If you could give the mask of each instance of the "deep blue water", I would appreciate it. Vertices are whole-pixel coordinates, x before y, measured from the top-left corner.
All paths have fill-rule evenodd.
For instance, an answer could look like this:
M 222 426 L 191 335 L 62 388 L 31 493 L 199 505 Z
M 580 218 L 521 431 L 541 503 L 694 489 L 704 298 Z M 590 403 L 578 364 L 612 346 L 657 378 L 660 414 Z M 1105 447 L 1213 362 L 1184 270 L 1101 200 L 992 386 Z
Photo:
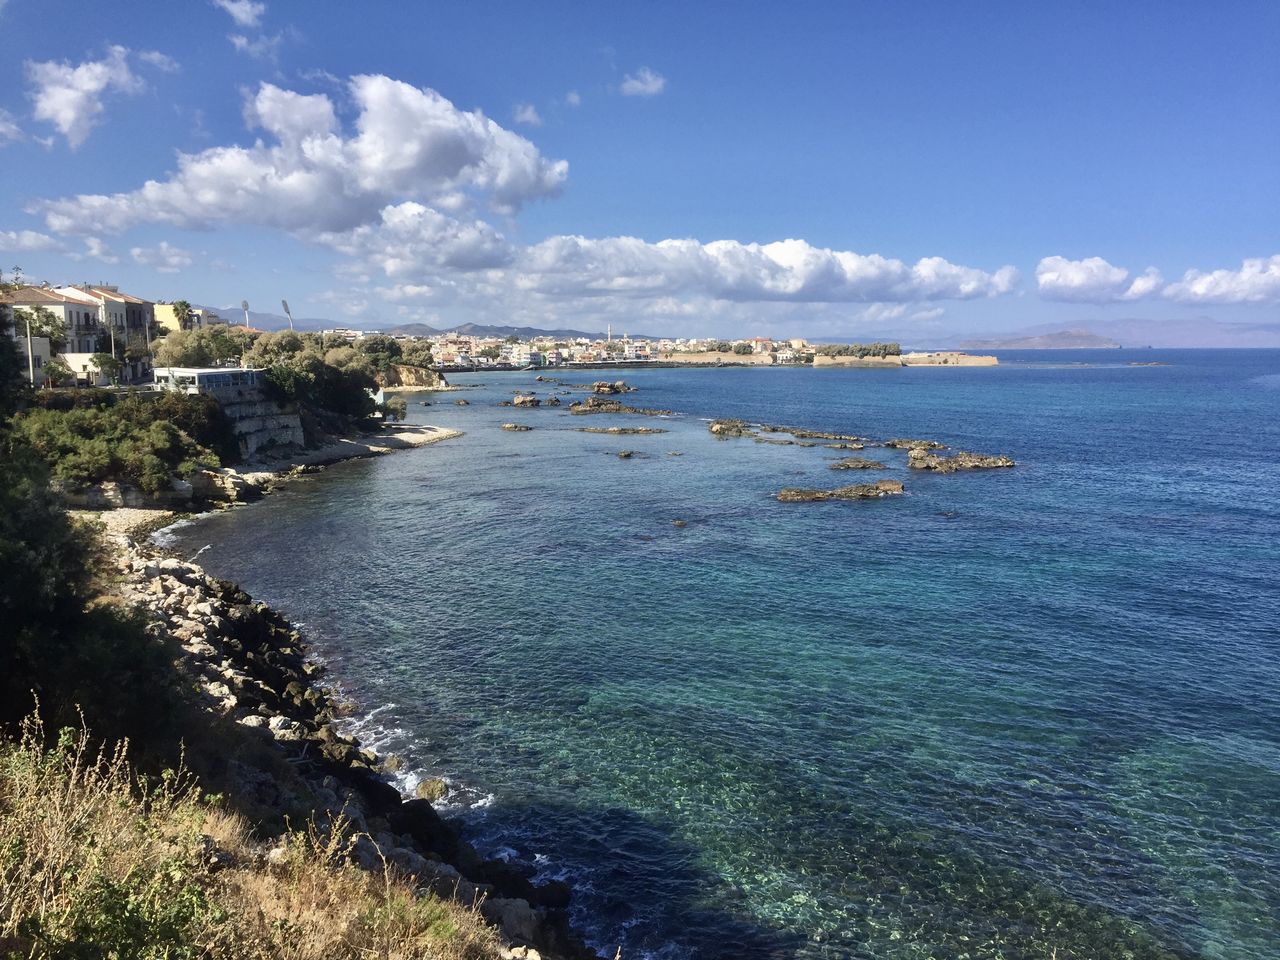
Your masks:
M 1275 960 L 1280 940 L 1280 351 L 1148 351 L 1005 353 L 1000 368 L 875 370 L 659 370 L 624 373 L 639 388 L 626 402 L 680 412 L 669 420 L 496 407 L 518 387 L 550 392 L 529 373 L 456 377 L 483 384 L 456 407 L 453 394 L 411 397 L 412 420 L 465 429 L 465 438 L 372 461 L 342 464 L 259 503 L 177 530 L 178 547 L 267 600 L 306 625 L 334 674 L 371 714 L 362 727 L 421 774 L 445 776 L 478 844 L 574 880 L 579 918 L 601 947 L 628 957 L 1103 958 L 1190 957 Z M 903 452 L 867 447 L 892 468 L 871 477 L 827 470 L 839 451 L 713 439 L 701 417 L 734 416 L 880 437 L 922 437 L 1018 459 L 1016 469 L 940 476 L 905 470 Z M 903 479 L 907 496 L 860 503 L 778 504 L 771 496 L 783 486 L 834 486 L 881 476 Z M 612 424 L 667 427 L 664 435 L 607 437 L 572 430 Z M 501 432 L 504 420 L 535 425 L 530 433 Z

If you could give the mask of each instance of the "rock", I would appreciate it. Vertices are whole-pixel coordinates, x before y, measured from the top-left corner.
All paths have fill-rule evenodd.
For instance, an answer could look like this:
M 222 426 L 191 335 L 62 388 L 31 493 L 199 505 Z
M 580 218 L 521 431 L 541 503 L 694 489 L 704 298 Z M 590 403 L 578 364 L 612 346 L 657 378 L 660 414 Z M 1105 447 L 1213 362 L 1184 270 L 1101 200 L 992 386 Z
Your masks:
M 628 427 L 612 426 L 610 427 L 586 427 L 574 428 L 579 432 L 609 435 L 647 435 L 662 434 L 670 431 L 661 428 L 639 427 Z
M 866 469 L 877 470 L 887 469 L 887 465 L 881 461 L 857 457 L 846 457 L 831 463 L 829 469 L 836 470 Z
M 399 808 L 390 812 L 386 818 L 395 832 L 408 834 L 420 845 L 447 860 L 453 859 L 459 847 L 457 832 L 440 817 L 429 801 L 421 799 L 414 799 L 402 803 Z
M 526 432 L 530 431 L 534 428 L 528 425 L 509 422 L 502 424 L 501 429 L 512 432 Z
M 665 416 L 673 414 L 671 410 L 630 407 L 618 401 L 599 396 L 591 395 L 580 401 L 576 401 L 570 404 L 569 408 L 571 413 L 578 415 L 587 414 L 612 413 L 633 414 L 651 416 Z
M 934 450 L 945 449 L 946 446 L 936 441 L 916 439 L 906 439 L 898 438 L 884 441 L 883 445 L 887 447 L 901 449 L 911 449 L 922 448 L 928 450 Z
M 630 459 L 635 456 L 635 451 L 627 450 L 622 450 L 617 453 L 617 457 L 620 459 Z
M 802 439 L 822 439 L 835 441 L 854 442 L 861 440 L 862 438 L 855 435 L 842 434 L 823 431 L 796 429 L 791 429 L 786 431 L 791 433 L 794 437 Z
M 539 917 L 527 901 L 516 899 L 493 898 L 481 904 L 481 913 L 485 918 L 499 927 L 504 936 L 513 941 L 522 941 L 526 944 L 536 939 L 539 927 Z
M 908 467 L 915 469 L 930 470 L 942 473 L 949 473 L 963 470 L 1007 468 L 1017 465 L 1014 460 L 1006 456 L 981 454 L 958 450 L 953 456 L 944 457 L 929 453 L 927 449 L 922 447 L 916 447 L 911 449 L 908 455 Z
M 680 519 L 676 519 L 672 521 L 673 527 L 678 528 L 683 528 L 687 526 L 687 521 Z
M 708 427 L 710 433 L 720 438 L 754 436 L 754 432 L 750 428 L 750 424 L 745 421 L 737 419 L 722 418 L 711 421 Z
M 864 444 L 857 442 L 836 442 L 824 444 L 825 448 L 839 450 L 860 450 L 864 449 Z
M 513 400 L 513 405 L 517 407 L 539 407 L 542 403 L 537 397 L 530 394 L 524 394 L 515 396 Z
M 464 398 L 456 398 L 454 404 L 460 406 L 465 406 L 469 405 L 469 401 Z
M 552 396 L 545 401 L 545 406 L 552 406 L 557 407 L 561 405 L 561 401 L 557 396 Z
M 628 392 L 632 389 L 623 381 L 617 381 L 613 383 L 605 381 L 598 381 L 591 384 L 591 389 L 594 394 L 603 395 L 608 395 L 619 394 Z
M 782 490 L 777 496 L 778 501 L 787 503 L 804 502 L 817 502 L 833 500 L 852 500 L 875 499 L 891 495 L 901 495 L 904 489 L 902 482 L 890 480 L 882 480 L 872 484 L 862 484 L 846 486 L 832 490 L 789 488 Z
M 448 790 L 448 784 L 441 778 L 426 778 L 418 782 L 414 790 L 416 798 L 430 802 L 438 801 L 444 797 Z

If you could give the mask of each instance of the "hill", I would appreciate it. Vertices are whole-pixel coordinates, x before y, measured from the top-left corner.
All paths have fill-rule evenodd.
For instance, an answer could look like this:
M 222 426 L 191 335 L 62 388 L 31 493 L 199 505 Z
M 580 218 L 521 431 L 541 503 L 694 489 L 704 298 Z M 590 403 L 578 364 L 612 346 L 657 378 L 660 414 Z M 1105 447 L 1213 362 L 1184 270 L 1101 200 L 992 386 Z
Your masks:
M 1026 336 L 1005 338 L 965 340 L 958 345 L 963 349 L 987 350 L 1000 349 L 1108 349 L 1119 348 L 1123 345 L 1116 340 L 1096 334 L 1084 329 L 1077 329 Z

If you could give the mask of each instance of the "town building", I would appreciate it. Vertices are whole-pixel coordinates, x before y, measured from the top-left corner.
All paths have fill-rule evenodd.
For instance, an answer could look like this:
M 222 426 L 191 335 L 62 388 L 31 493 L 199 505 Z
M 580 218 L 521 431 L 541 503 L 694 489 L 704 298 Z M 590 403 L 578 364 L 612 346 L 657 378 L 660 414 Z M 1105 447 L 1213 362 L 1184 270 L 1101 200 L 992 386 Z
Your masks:
M 167 333 L 177 331 L 183 328 L 177 317 L 172 303 L 157 303 L 153 305 L 155 322 L 163 333 Z M 203 329 L 211 325 L 226 322 L 216 312 L 200 307 L 190 307 L 190 319 L 186 329 Z

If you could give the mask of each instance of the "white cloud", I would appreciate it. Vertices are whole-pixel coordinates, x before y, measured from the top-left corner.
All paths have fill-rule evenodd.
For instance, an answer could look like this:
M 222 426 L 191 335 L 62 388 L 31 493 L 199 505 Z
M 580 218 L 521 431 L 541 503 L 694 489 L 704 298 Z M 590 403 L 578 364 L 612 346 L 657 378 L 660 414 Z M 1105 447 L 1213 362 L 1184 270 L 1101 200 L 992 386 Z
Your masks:
M 703 243 L 693 240 L 666 240 L 656 243 L 625 237 L 592 240 L 582 237 L 553 237 L 523 251 L 516 264 L 515 285 L 530 292 L 561 296 L 646 297 L 689 294 L 734 301 L 839 302 L 892 303 L 989 297 L 1007 293 L 1017 281 L 1017 271 L 1009 265 L 992 273 L 953 264 L 939 257 L 924 258 L 911 265 L 896 259 L 814 247 L 802 240 L 786 240 L 762 245 L 726 240 Z
M 274 35 L 261 35 L 253 39 L 241 34 L 231 34 L 227 36 L 235 50 L 256 59 L 273 60 L 277 57 L 280 46 L 284 38 L 284 33 L 278 33 Z
M 266 10 L 265 4 L 254 0 L 212 0 L 213 4 L 230 15 L 236 24 L 243 28 L 253 28 L 258 26 Z
M 358 111 L 354 135 L 343 135 L 330 100 L 323 94 L 306 96 L 263 83 L 245 107 L 246 120 L 274 137 L 277 143 L 217 147 L 194 154 L 179 154 L 177 171 L 166 180 L 149 181 L 135 191 L 110 195 L 83 195 L 37 204 L 53 231 L 71 230 L 90 217 L 122 230 L 141 223 L 162 223 L 196 230 L 227 222 L 247 223 L 295 231 L 336 233 L 379 222 L 385 205 L 412 200 L 457 213 L 481 196 L 502 213 L 514 213 L 528 201 L 557 194 L 567 175 L 567 163 L 545 159 L 533 144 L 476 112 L 463 112 L 438 93 L 379 76 L 362 76 L 351 79 L 349 89 Z
M 28 230 L 19 231 L 0 231 L 0 250 L 11 252 L 41 252 L 61 250 L 63 246 L 60 240 L 44 234 Z
M 101 239 L 96 237 L 84 237 L 86 251 L 85 256 L 110 264 L 119 263 L 119 259 Z M 77 257 L 73 259 L 81 259 Z
M 1188 270 L 1180 281 L 1169 285 L 1163 293 L 1167 298 L 1181 302 L 1227 304 L 1280 302 L 1280 254 L 1266 258 L 1253 258 L 1244 260 L 1239 270 L 1220 269 L 1207 273 L 1196 270 Z
M 527 103 L 521 103 L 516 106 L 513 113 L 513 118 L 515 122 L 537 127 L 542 125 L 543 121 L 534 105 Z
M 411 201 L 384 208 L 378 225 L 363 225 L 350 231 L 317 235 L 314 239 L 393 279 L 421 277 L 425 272 L 456 271 L 465 272 L 503 266 L 511 261 L 513 253 L 503 236 L 483 221 L 462 222 L 416 202 Z
M 107 57 L 99 61 L 89 61 L 74 67 L 65 62 L 27 62 L 26 67 L 36 119 L 52 123 L 63 135 L 73 149 L 81 145 L 104 111 L 102 99 L 107 92 L 138 93 L 144 85 L 132 72 L 127 61 L 128 49 L 117 45 L 109 48 Z
M 571 90 L 566 94 L 565 101 L 569 106 L 576 107 L 580 106 L 583 100 L 577 90 Z
M 180 65 L 175 59 L 160 51 L 149 50 L 138 53 L 139 60 L 164 72 L 175 72 L 180 69 Z
M 1040 296 L 1052 300 L 1093 303 L 1126 302 L 1153 295 L 1163 286 L 1163 278 L 1153 266 L 1140 275 L 1132 278 L 1128 269 L 1114 266 L 1102 258 L 1094 257 L 1072 261 L 1058 255 L 1042 258 L 1035 271 Z
M 17 141 L 25 139 L 25 135 L 12 116 L 6 111 L 0 108 L 0 146 L 9 141 Z
M 666 85 L 666 78 L 646 66 L 642 66 L 635 74 L 630 74 L 625 76 L 620 88 L 622 94 L 629 96 L 652 96 L 662 93 Z
M 190 252 L 173 246 L 162 240 L 158 246 L 149 248 L 135 247 L 130 250 L 130 254 L 135 262 L 145 266 L 149 266 L 162 273 L 175 273 L 192 265 L 193 259 Z

